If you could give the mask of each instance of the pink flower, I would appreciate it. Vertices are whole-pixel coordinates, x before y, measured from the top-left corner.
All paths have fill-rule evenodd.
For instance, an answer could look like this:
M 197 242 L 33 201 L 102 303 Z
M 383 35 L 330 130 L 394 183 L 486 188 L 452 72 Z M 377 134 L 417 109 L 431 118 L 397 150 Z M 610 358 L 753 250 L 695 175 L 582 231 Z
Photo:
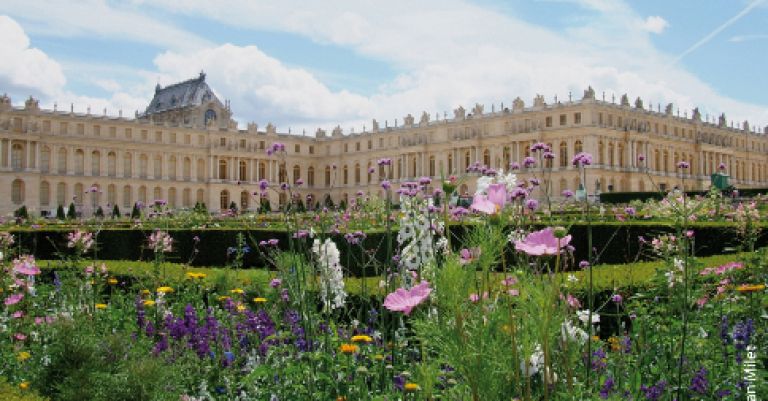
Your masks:
M 517 289 L 511 289 L 506 292 L 511 296 L 519 296 L 519 290 Z
M 519 241 L 515 241 L 515 249 L 532 256 L 553 255 L 558 254 L 561 248 L 569 244 L 571 240 L 571 235 L 567 235 L 560 239 L 555 237 L 553 228 L 549 227 L 542 230 L 530 233 L 524 240 Z
M 568 294 L 566 298 L 567 302 L 569 306 L 575 309 L 578 309 L 582 307 L 578 298 L 574 297 L 570 294 Z
M 505 286 L 510 286 L 516 284 L 518 281 L 516 277 L 512 276 L 508 277 L 507 277 L 503 280 L 502 280 L 501 284 Z
M 470 207 L 471 209 L 487 214 L 495 214 L 497 211 L 497 206 L 492 201 L 488 200 L 486 196 L 478 194 L 474 196 L 473 201 Z
M 406 316 L 410 314 L 413 309 L 427 299 L 432 290 L 427 281 L 422 281 L 421 283 L 408 290 L 400 288 L 386 296 L 383 306 L 389 310 L 403 312 Z
M 13 271 L 16 273 L 29 276 L 36 275 L 40 274 L 40 269 L 36 266 L 34 257 L 30 255 L 28 256 L 23 256 L 13 261 Z
M 21 318 L 24 316 L 24 312 L 20 310 L 15 312 L 11 315 L 11 316 L 16 319 Z
M 21 333 L 16 333 L 14 336 L 15 339 L 19 341 L 23 341 L 26 340 L 27 336 L 25 334 Z
M 462 265 L 471 263 L 472 262 L 479 257 L 481 253 L 480 248 L 474 248 L 470 249 L 464 248 L 460 250 L 460 262 Z
M 697 306 L 700 308 L 701 308 L 707 303 L 708 299 L 706 296 L 704 296 L 696 301 Z
M 480 298 L 478 294 L 477 293 L 473 293 L 469 295 L 469 300 L 474 303 L 479 301 Z
M 8 306 L 16 304 L 21 301 L 24 297 L 24 293 L 17 293 L 11 295 L 5 299 L 4 304 Z

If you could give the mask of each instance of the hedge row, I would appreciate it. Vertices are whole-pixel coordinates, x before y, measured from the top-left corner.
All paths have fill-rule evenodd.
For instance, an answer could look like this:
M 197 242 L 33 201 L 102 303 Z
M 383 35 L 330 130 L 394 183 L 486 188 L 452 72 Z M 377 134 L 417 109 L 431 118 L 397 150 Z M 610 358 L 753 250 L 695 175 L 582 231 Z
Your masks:
M 634 200 L 644 201 L 651 200 L 661 200 L 665 195 L 664 193 L 656 191 L 652 191 L 650 192 L 604 192 L 599 195 L 601 203 L 606 203 L 613 204 L 617 203 L 624 204 Z M 746 188 L 742 189 L 738 189 L 738 197 L 754 197 L 756 196 L 768 194 L 768 188 Z M 687 196 L 703 196 L 709 193 L 707 191 L 686 191 Z M 731 196 L 732 192 L 727 190 L 722 192 L 726 196 Z
M 244 267 L 266 267 L 268 262 L 257 243 L 273 238 L 278 239 L 280 249 L 289 249 L 289 236 L 286 232 L 249 231 L 230 229 L 213 229 L 199 230 L 178 229 L 169 231 L 174 240 L 174 251 L 167 256 L 168 262 L 189 263 L 193 266 L 225 266 L 232 263 L 233 256 L 230 248 L 237 246 L 237 233 L 244 233 L 251 251 L 244 256 Z M 617 264 L 648 260 L 651 255 L 640 251 L 640 238 L 649 238 L 658 234 L 675 232 L 673 228 L 667 225 L 644 224 L 598 224 L 592 226 L 593 246 L 598 256 L 594 263 Z M 103 260 L 152 260 L 153 256 L 147 245 L 147 239 L 152 231 L 136 229 L 111 229 L 99 232 L 97 237 L 98 249 L 96 257 Z M 375 271 L 370 262 L 373 258 L 381 263 L 387 259 L 387 233 L 368 233 L 361 246 L 349 245 L 341 234 L 333 237 L 341 252 L 341 262 L 357 275 L 380 275 L 382 271 Z M 733 227 L 725 225 L 696 225 L 695 247 L 697 256 L 705 256 L 727 253 L 741 245 Z M 66 248 L 66 231 L 15 231 L 22 249 L 33 254 L 39 259 L 57 259 L 60 253 L 72 252 Z M 587 259 L 587 224 L 574 224 L 569 229 L 575 251 L 574 257 L 576 261 Z M 472 227 L 467 225 L 450 226 L 454 248 L 460 248 L 462 239 Z M 310 245 L 310 239 L 291 239 L 294 246 L 307 250 Z M 768 236 L 764 234 L 757 238 L 757 246 L 768 246 Z M 392 250 L 397 248 L 396 232 L 390 238 Z M 506 252 L 511 259 L 514 252 L 511 245 Z

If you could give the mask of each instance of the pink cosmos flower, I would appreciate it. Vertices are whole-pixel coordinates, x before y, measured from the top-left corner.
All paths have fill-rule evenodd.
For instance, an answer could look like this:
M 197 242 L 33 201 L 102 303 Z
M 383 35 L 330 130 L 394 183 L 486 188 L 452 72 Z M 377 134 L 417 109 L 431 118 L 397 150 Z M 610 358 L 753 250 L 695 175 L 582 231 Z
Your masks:
M 11 295 L 5 299 L 4 304 L 8 306 L 16 304 L 21 301 L 24 297 L 24 293 L 17 293 Z
M 480 248 L 474 248 L 470 249 L 464 248 L 460 250 L 460 262 L 462 265 L 471 263 L 480 256 L 481 252 Z
M 24 316 L 24 312 L 19 310 L 19 311 L 14 312 L 11 316 L 16 319 L 21 318 Z
M 383 306 L 389 310 L 403 312 L 406 316 L 410 314 L 413 309 L 427 299 L 432 290 L 427 281 L 422 281 L 421 283 L 408 290 L 400 288 L 386 296 Z
M 510 286 L 515 284 L 518 282 L 517 278 L 513 276 L 509 276 L 502 280 L 501 284 L 505 286 Z
M 470 208 L 477 211 L 487 214 L 494 214 L 500 211 L 504 206 L 506 202 L 507 196 L 506 186 L 503 184 L 489 184 L 487 191 L 487 195 L 483 195 L 479 194 L 474 197 L 473 202 Z
M 519 290 L 517 289 L 511 289 L 506 292 L 511 296 L 519 296 Z
M 569 306 L 575 309 L 578 309 L 582 307 L 578 298 L 574 297 L 570 294 L 568 294 L 566 298 L 567 302 Z
M 30 255 L 31 256 L 23 256 L 13 261 L 13 270 L 15 273 L 29 276 L 36 275 L 40 274 L 40 269 L 36 266 L 34 257 Z
M 558 242 L 560 248 L 564 247 L 570 243 L 571 239 L 571 235 L 567 235 L 559 240 L 555 237 L 553 228 L 549 227 L 542 230 L 530 233 L 524 240 L 515 241 L 515 249 L 532 256 L 555 255 L 559 253 Z
M 706 296 L 704 296 L 696 301 L 696 303 L 699 308 L 703 308 L 703 306 L 707 303 L 708 299 Z

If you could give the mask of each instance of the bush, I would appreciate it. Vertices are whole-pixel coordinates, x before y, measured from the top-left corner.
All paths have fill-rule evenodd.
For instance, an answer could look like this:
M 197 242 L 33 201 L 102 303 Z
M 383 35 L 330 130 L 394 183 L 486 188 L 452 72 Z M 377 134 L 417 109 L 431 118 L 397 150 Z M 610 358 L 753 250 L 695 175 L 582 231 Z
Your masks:
M 100 218 L 104 218 L 104 211 L 102 207 L 100 205 L 96 210 L 94 214 L 95 217 Z
M 43 401 L 48 399 L 38 395 L 35 391 L 30 389 L 22 390 L 19 386 L 15 386 L 7 382 L 4 377 L 0 376 L 0 399 L 4 401 Z
M 27 220 L 29 217 L 28 211 L 25 205 L 22 205 L 21 207 L 14 212 L 14 217 Z
M 131 218 L 134 219 L 138 219 L 141 217 L 141 213 L 139 208 L 138 206 L 138 202 L 136 203 L 134 203 L 131 213 Z
M 117 204 L 115 204 L 112 209 L 112 212 L 111 217 L 113 218 L 117 218 L 121 217 L 120 210 Z
M 56 217 L 58 220 L 62 220 L 62 221 L 66 219 L 66 215 L 64 209 L 62 205 L 58 205 L 56 213 Z
M 77 214 L 76 209 L 74 203 L 70 203 L 68 209 L 66 218 L 72 220 L 77 218 Z

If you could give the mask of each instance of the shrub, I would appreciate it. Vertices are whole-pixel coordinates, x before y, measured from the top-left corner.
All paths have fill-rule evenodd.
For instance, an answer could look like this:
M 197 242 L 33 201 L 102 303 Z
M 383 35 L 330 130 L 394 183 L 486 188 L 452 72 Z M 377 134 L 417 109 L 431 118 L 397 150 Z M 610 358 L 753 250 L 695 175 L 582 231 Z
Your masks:
M 116 203 L 113 207 L 111 217 L 114 218 L 118 218 L 121 216 L 120 211 L 120 210 L 117 204 Z
M 64 220 L 66 219 L 66 215 L 64 209 L 62 205 L 58 205 L 56 213 L 56 218 L 59 220 Z
M 7 401 L 43 401 L 48 399 L 38 395 L 35 391 L 30 389 L 22 390 L 19 386 L 15 386 L 7 382 L 5 378 L 0 375 L 0 399 Z
M 77 218 L 77 214 L 76 209 L 74 203 L 70 203 L 68 209 L 66 217 L 71 220 Z

